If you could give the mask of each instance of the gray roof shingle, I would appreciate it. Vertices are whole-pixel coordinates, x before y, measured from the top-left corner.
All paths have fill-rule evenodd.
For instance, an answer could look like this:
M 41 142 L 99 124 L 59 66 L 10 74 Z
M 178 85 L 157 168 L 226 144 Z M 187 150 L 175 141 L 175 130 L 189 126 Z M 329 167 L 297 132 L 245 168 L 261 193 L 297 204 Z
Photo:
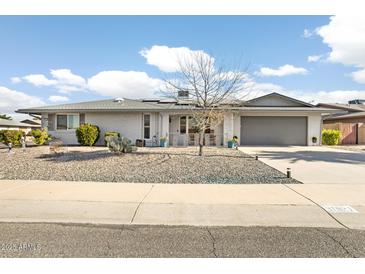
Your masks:
M 44 112 L 67 111 L 126 111 L 155 110 L 159 110 L 168 109 L 169 104 L 158 104 L 155 102 L 144 102 L 140 100 L 124 99 L 121 101 L 117 101 L 113 99 L 108 99 L 106 100 L 90 101 L 86 102 L 74 103 L 57 105 L 38 107 L 17 110 L 17 112 L 22 113 L 40 113 Z

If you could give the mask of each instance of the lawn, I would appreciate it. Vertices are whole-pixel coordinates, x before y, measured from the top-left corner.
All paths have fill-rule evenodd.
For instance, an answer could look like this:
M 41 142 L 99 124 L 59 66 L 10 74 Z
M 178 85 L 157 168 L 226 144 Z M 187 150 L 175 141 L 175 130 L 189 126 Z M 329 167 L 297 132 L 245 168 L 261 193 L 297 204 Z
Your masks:
M 59 155 L 50 152 L 47 146 L 28 148 L 25 153 L 20 149 L 14 149 L 10 155 L 5 149 L 0 149 L 0 160 L 1 164 L 0 179 L 18 179 L 80 181 L 118 182 L 151 183 L 167 183 L 242 184 L 300 183 L 296 180 L 287 178 L 284 174 L 237 150 L 225 148 L 206 147 L 204 157 L 197 156 L 197 147 L 179 148 L 139 148 L 136 153 L 128 154 L 114 154 L 102 147 L 72 147 L 64 148 L 65 152 Z

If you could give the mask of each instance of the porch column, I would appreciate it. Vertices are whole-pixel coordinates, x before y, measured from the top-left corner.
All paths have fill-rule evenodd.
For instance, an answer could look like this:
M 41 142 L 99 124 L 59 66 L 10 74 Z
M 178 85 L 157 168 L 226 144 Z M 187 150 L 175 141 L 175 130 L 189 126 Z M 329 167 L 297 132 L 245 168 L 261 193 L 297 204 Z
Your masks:
M 223 129 L 224 142 L 224 146 L 228 146 L 228 141 L 232 139 L 233 138 L 234 120 L 233 113 L 229 112 L 228 112 L 224 114 Z
M 169 142 L 169 114 L 163 113 L 161 113 L 161 133 L 160 137 L 166 137 L 167 139 L 167 145 Z

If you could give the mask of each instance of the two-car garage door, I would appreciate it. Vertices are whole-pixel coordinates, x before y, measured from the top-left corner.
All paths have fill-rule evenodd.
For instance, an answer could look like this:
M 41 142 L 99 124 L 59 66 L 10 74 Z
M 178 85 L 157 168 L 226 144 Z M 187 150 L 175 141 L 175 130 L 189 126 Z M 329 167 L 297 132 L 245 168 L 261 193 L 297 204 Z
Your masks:
M 241 116 L 241 145 L 307 145 L 307 117 L 298 117 L 276 116 Z

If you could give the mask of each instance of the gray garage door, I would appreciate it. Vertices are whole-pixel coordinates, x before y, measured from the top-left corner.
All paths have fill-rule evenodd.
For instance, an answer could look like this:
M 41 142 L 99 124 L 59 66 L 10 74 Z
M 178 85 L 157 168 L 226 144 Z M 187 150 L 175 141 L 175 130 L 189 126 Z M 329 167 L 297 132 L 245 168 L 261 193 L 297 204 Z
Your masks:
M 266 117 L 262 116 L 258 117 L 241 116 L 241 145 L 307 145 L 307 117 Z

